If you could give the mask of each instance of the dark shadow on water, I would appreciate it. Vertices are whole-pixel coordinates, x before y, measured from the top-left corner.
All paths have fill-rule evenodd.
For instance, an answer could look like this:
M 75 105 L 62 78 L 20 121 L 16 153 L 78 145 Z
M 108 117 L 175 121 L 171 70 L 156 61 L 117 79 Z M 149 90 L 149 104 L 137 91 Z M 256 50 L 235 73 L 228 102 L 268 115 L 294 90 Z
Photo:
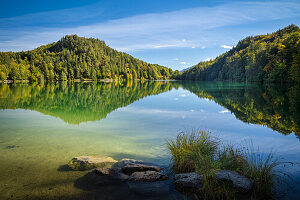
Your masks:
M 178 200 L 185 199 L 179 194 L 173 190 L 166 194 L 160 195 L 147 196 L 136 193 L 130 190 L 126 182 L 109 178 L 104 176 L 103 177 L 96 175 L 97 177 L 94 176 L 94 173 L 89 172 L 84 176 L 77 179 L 74 184 L 74 187 L 81 189 L 87 192 L 92 195 L 94 199 L 100 199 L 121 200 L 125 199 L 136 200 L 162 200 L 160 199 L 169 200 Z
M 58 167 L 57 171 L 72 171 L 72 169 L 66 164 L 64 165 L 62 165 Z

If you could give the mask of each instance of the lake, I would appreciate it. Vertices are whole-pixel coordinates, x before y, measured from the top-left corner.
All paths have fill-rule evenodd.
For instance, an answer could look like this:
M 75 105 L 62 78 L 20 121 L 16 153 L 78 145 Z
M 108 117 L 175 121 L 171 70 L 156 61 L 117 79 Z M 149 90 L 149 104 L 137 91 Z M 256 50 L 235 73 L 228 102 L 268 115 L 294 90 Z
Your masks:
M 130 200 L 140 198 L 126 190 L 125 186 L 106 186 L 99 191 L 95 188 L 86 188 L 76 183 L 86 172 L 63 170 L 65 166 L 71 158 L 82 155 L 106 155 L 118 160 L 125 158 L 139 159 L 160 164 L 166 166 L 170 165 L 170 156 L 165 144 L 166 139 L 174 138 L 180 131 L 193 129 L 206 130 L 219 137 L 226 143 L 242 146 L 252 143 L 263 152 L 273 151 L 280 160 L 294 163 L 293 166 L 283 167 L 294 179 L 292 183 L 293 189 L 288 191 L 286 199 L 294 199 L 300 196 L 300 140 L 300 85 L 291 86 L 251 84 L 223 82 L 189 82 L 167 81 L 145 81 L 147 82 L 109 83 L 76 83 L 60 82 L 52 84 L 0 84 L 0 199 L 93 199 L 97 198 L 108 199 L 122 199 L 122 195 L 126 194 Z M 167 198 L 178 197 L 177 193 L 173 191 Z

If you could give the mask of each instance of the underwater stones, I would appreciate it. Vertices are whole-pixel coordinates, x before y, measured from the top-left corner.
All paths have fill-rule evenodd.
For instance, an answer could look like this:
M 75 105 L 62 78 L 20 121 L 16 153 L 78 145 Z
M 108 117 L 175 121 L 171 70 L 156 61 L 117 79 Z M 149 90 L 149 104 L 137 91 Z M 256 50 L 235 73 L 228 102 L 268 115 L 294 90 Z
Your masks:
M 110 168 L 113 164 L 117 162 L 117 161 L 110 157 L 106 156 L 80 156 L 72 159 L 68 164 L 69 167 L 73 170 L 81 170 L 79 171 L 91 169 L 98 167 L 101 168 Z
M 203 182 L 203 176 L 201 175 L 199 175 L 194 172 L 190 173 L 186 173 L 176 174 L 174 178 L 175 181 L 174 182 L 175 188 L 179 191 L 183 193 L 189 194 L 192 193 L 196 193 L 200 192 Z
M 140 195 L 147 196 L 152 196 L 161 195 L 169 193 L 170 189 L 170 183 L 166 180 L 162 181 L 146 182 L 139 182 L 131 181 L 127 181 L 127 185 L 130 190 L 135 193 Z
M 239 192 L 245 194 L 243 193 L 247 193 L 252 189 L 253 183 L 251 180 L 244 176 L 234 171 L 226 170 L 221 170 L 216 173 L 215 178 L 221 181 L 228 182 L 232 183 L 232 184 L 238 191 Z
M 93 170 L 92 169 L 92 173 L 94 173 L 98 175 L 99 176 L 103 176 L 110 177 L 114 179 L 123 181 L 128 179 L 129 177 L 129 176 L 121 172 L 121 170 L 117 168 L 97 168 Z
M 114 184 L 118 182 L 122 182 L 128 179 L 129 176 L 125 175 L 126 174 L 121 173 L 121 171 L 115 168 L 96 168 L 86 174 L 85 177 L 87 177 L 90 183 L 94 184 L 95 185 L 105 185 Z
M 135 172 L 130 175 L 128 179 L 129 181 L 140 182 L 148 182 L 161 181 L 169 179 L 167 178 L 169 177 L 160 172 L 154 171 L 144 171 L 142 172 Z
M 10 149 L 19 148 L 21 146 L 14 145 L 10 145 L 4 148 L 6 149 Z

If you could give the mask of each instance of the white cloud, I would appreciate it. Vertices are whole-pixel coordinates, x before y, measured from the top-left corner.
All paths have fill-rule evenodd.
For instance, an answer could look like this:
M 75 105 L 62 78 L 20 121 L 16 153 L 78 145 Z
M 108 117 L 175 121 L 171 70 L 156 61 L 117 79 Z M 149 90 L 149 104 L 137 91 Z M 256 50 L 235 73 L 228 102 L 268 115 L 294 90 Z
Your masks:
M 223 110 L 218 112 L 220 113 L 221 114 L 222 114 L 230 112 L 229 110 Z
M 181 10 L 163 13 L 147 14 L 138 15 L 124 18 L 105 21 L 101 20 L 101 13 L 104 13 L 102 8 L 98 15 L 87 12 L 83 12 L 78 18 L 78 10 L 69 9 L 67 15 L 64 15 L 65 10 L 54 12 L 58 15 L 66 22 L 81 18 L 88 19 L 92 18 L 92 24 L 75 26 L 70 25 L 66 28 L 54 27 L 55 24 L 60 24 L 60 21 L 53 16 L 53 12 L 47 12 L 12 18 L 0 19 L 0 51 L 6 51 L 11 50 L 15 51 L 32 49 L 42 44 L 56 41 L 66 34 L 78 34 L 79 36 L 94 37 L 103 40 L 112 47 L 124 51 L 131 51 L 145 49 L 172 48 L 189 48 L 197 46 L 202 47 L 222 44 L 224 41 L 233 40 L 234 37 L 215 30 L 221 27 L 232 26 L 236 25 L 269 20 L 275 20 L 300 16 L 300 3 L 286 2 L 273 2 L 237 2 L 224 4 L 212 7 L 201 7 Z M 36 26 L 36 24 L 43 24 L 47 21 L 46 26 Z M 227 45 L 222 45 L 223 48 L 232 48 Z M 93 8 L 96 11 L 100 6 Z M 243 38 L 235 38 L 237 40 Z
M 182 62 L 179 63 L 185 65 L 188 63 L 184 61 Z
M 220 46 L 223 48 L 228 49 L 232 49 L 233 47 L 234 46 L 222 45 Z
M 211 58 L 206 58 L 205 60 L 206 62 L 212 60 Z
M 175 58 L 172 60 L 178 61 L 179 59 L 180 58 Z
M 193 46 L 190 48 L 194 48 L 193 49 L 197 47 Z

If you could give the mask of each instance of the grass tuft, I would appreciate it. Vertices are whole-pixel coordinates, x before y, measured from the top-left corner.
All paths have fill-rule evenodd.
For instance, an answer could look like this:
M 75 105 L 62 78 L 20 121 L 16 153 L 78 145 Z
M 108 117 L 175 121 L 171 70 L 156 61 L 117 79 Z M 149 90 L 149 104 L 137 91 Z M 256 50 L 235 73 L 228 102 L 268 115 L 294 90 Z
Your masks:
M 203 185 L 201 189 L 203 198 L 206 199 L 238 199 L 237 192 L 229 183 L 220 182 L 215 179 L 215 173 L 222 169 L 235 171 L 251 179 L 254 183 L 254 187 L 252 195 L 255 199 L 267 199 L 274 198 L 275 193 L 274 188 L 276 182 L 283 182 L 284 178 L 286 175 L 277 170 L 276 170 L 278 166 L 284 163 L 275 158 L 272 152 L 266 155 L 258 151 L 254 151 L 253 145 L 246 149 L 241 150 L 231 145 L 222 145 L 219 139 L 212 136 L 209 132 L 192 130 L 190 131 L 180 132 L 175 139 L 168 140 L 166 142 L 172 156 L 173 164 L 173 169 L 175 173 L 196 172 L 203 175 Z

